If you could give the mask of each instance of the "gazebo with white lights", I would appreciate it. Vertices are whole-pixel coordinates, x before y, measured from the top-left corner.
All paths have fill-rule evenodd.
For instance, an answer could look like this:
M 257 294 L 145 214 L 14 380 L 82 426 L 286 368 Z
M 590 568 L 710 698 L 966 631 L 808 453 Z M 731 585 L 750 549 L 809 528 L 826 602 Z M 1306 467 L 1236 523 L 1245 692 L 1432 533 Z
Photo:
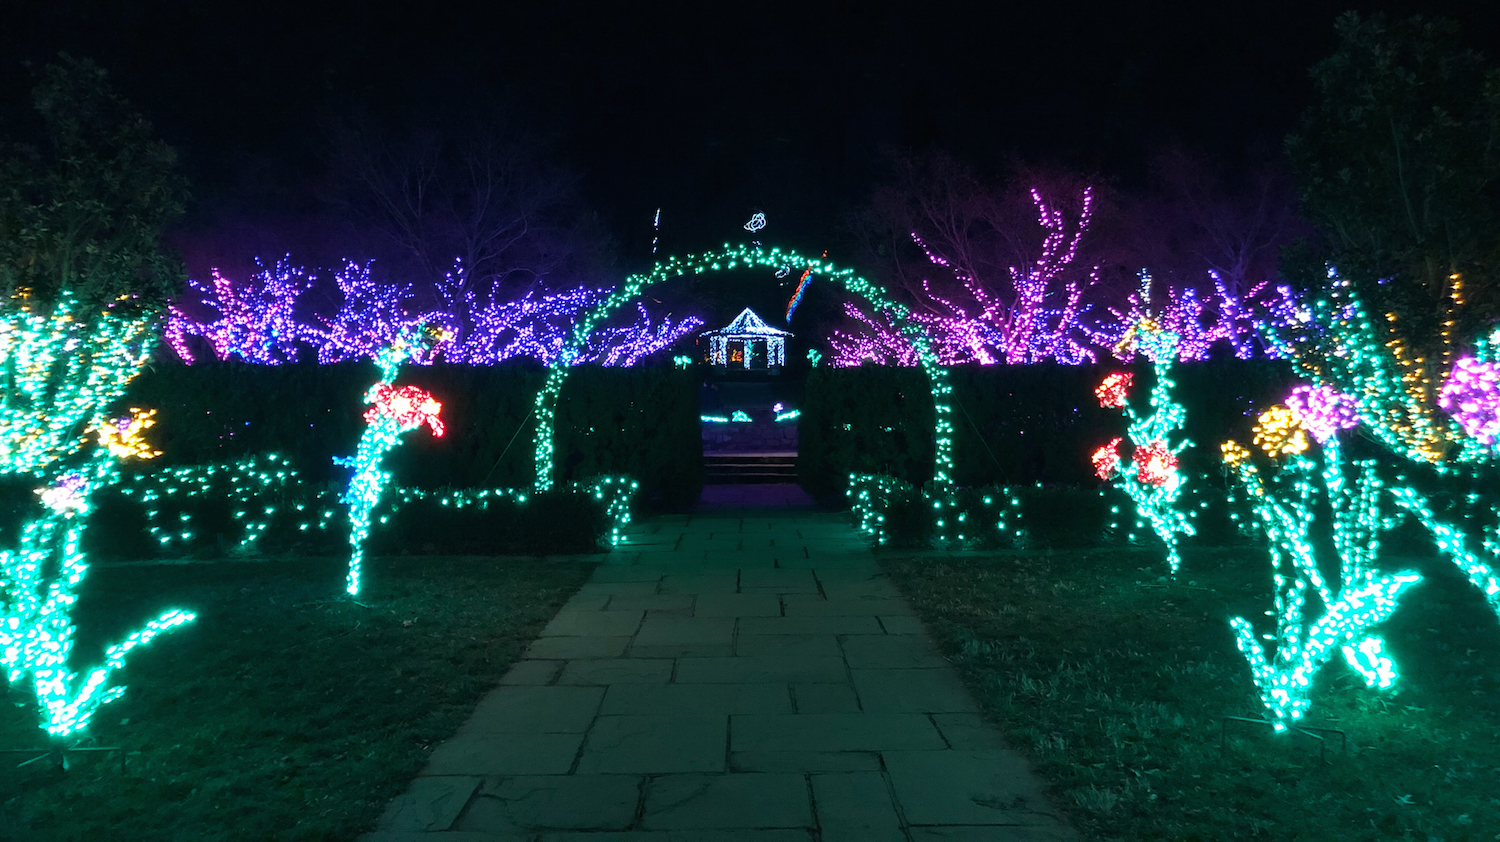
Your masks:
M 776 374 L 785 361 L 785 338 L 795 335 L 789 331 L 771 327 L 747 307 L 726 327 L 701 333 L 710 341 L 709 360 L 716 370 L 723 371 L 732 366 L 745 370 L 764 369 Z

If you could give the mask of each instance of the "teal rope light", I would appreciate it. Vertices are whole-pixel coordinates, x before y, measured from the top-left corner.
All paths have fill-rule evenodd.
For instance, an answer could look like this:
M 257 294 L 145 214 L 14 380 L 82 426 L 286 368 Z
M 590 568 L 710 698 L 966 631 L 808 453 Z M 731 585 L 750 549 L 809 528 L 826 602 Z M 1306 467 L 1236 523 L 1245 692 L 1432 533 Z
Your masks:
M 721 250 L 683 257 L 672 257 L 657 263 L 649 272 L 632 275 L 578 322 L 567 345 L 550 365 L 548 375 L 535 400 L 535 410 L 539 421 L 535 437 L 536 490 L 549 490 L 554 484 L 554 431 L 556 403 L 573 361 L 579 356 L 590 333 L 617 309 L 638 299 L 646 287 L 677 277 L 738 269 L 807 270 L 825 277 L 887 313 L 913 347 L 929 380 L 935 408 L 935 461 L 932 483 L 935 490 L 947 491 L 952 486 L 952 457 L 951 384 L 924 330 L 908 320 L 909 310 L 888 296 L 884 288 L 847 269 L 788 250 L 745 245 L 733 246 L 726 244 Z

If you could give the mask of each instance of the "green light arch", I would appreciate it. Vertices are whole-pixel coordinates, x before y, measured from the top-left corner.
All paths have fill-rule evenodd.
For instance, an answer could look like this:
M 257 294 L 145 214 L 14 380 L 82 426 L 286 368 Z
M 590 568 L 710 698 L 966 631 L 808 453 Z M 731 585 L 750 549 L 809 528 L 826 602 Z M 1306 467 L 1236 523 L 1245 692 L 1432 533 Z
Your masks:
M 548 375 L 534 402 L 538 423 L 535 439 L 536 491 L 546 491 L 554 485 L 554 428 L 556 403 L 571 366 L 597 325 L 619 308 L 638 299 L 645 287 L 685 275 L 745 268 L 762 268 L 798 270 L 809 268 L 869 302 L 876 309 L 890 314 L 897 329 L 911 342 L 928 377 L 935 407 L 935 450 L 933 486 L 946 491 L 952 484 L 952 458 L 951 387 L 946 369 L 940 365 L 925 332 L 907 319 L 909 309 L 889 298 L 883 288 L 846 269 L 823 260 L 805 257 L 794 251 L 726 244 L 722 249 L 684 257 L 671 257 L 656 264 L 648 273 L 630 275 L 623 284 L 591 310 L 576 324 L 568 344 L 550 365 Z

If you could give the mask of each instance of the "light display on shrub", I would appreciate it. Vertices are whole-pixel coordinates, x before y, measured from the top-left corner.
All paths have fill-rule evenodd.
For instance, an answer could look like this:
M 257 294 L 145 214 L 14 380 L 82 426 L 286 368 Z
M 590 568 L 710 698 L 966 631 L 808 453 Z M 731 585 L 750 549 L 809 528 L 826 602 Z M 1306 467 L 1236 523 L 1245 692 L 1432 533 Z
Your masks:
M 1147 319 L 1134 327 L 1125 340 L 1137 344 L 1153 360 L 1156 379 L 1150 398 L 1150 414 L 1138 414 L 1131 405 L 1128 390 L 1130 379 L 1117 374 L 1109 375 L 1096 390 L 1102 406 L 1120 408 L 1129 421 L 1126 435 L 1133 449 L 1129 461 L 1118 453 L 1119 437 L 1093 453 L 1091 460 L 1100 479 L 1111 480 L 1133 500 L 1139 516 L 1166 545 L 1168 566 L 1174 577 L 1180 565 L 1178 538 L 1195 534 L 1190 513 L 1177 508 L 1186 484 L 1177 464 L 1177 454 L 1192 444 L 1187 439 L 1178 437 L 1185 423 L 1185 409 L 1171 396 L 1175 385 L 1170 375 L 1177 356 L 1174 336 Z
M 319 315 L 309 301 L 321 300 L 326 283 L 283 260 L 270 269 L 263 267 L 247 281 L 233 281 L 215 272 L 210 285 L 189 281 L 197 302 L 173 304 L 164 336 L 184 362 L 195 362 L 191 338 L 207 341 L 216 357 L 270 365 L 298 361 L 310 347 L 321 364 L 373 358 L 406 330 L 423 323 L 442 325 L 454 335 L 444 349 L 444 360 L 457 364 L 491 365 L 520 356 L 551 363 L 572 335 L 573 325 L 582 312 L 598 305 L 611 291 L 581 287 L 554 293 L 529 292 L 511 301 L 478 295 L 467 286 L 461 267 L 427 287 L 378 282 L 371 276 L 369 264 L 348 263 L 332 277 L 340 304 L 335 313 Z M 697 317 L 656 321 L 638 304 L 639 317 L 629 326 L 599 326 L 580 347 L 573 363 L 629 366 L 676 343 L 703 324 Z M 188 311 L 214 314 L 212 318 L 199 318 Z M 412 361 L 423 365 L 432 361 L 420 357 Z
M 80 544 L 93 493 L 119 479 L 116 459 L 156 455 L 139 437 L 149 424 L 150 414 L 137 409 L 124 419 L 104 419 L 105 405 L 118 398 L 143 364 L 150 348 L 147 319 L 86 312 L 66 295 L 48 315 L 35 314 L 27 307 L 8 306 L 0 317 L 0 368 L 5 384 L 0 420 L 0 472 L 30 476 L 42 484 L 36 489 L 40 514 L 22 522 L 15 547 L 0 551 L 0 663 L 10 684 L 27 684 L 39 706 L 43 729 L 57 741 L 85 728 L 98 708 L 124 694 L 124 685 L 109 686 L 114 673 L 124 666 L 128 653 L 166 631 L 196 619 L 192 612 L 168 610 L 104 652 L 104 663 L 80 675 L 69 667 L 77 629 L 71 614 L 89 567 Z M 100 442 L 84 454 L 90 437 Z
M 1253 623 L 1240 616 L 1230 620 L 1238 647 L 1248 661 L 1255 684 L 1278 732 L 1294 726 L 1310 707 L 1313 678 L 1330 659 L 1339 654 L 1373 687 L 1389 687 L 1396 679 L 1395 666 L 1385 654 L 1383 641 L 1367 632 L 1391 616 L 1402 593 L 1422 579 L 1416 572 L 1382 573 L 1375 568 L 1384 518 L 1381 505 L 1384 491 L 1373 462 L 1357 462 L 1357 478 L 1352 485 L 1346 480 L 1338 439 L 1330 438 L 1324 444 L 1322 470 L 1302 451 L 1285 456 L 1287 462 L 1277 473 L 1278 487 L 1268 487 L 1247 450 L 1230 441 L 1223 446 L 1224 461 L 1247 496 L 1257 520 L 1267 538 L 1275 585 L 1275 633 L 1258 636 Z M 1333 547 L 1338 557 L 1338 579 L 1331 583 L 1326 577 L 1312 537 L 1316 502 L 1320 492 L 1327 505 L 1333 532 Z M 1316 597 L 1323 615 L 1308 623 L 1309 597 Z M 1273 654 L 1262 640 L 1275 643 Z
M 1350 396 L 1357 405 L 1359 418 L 1376 438 L 1396 453 L 1417 461 L 1439 463 L 1447 457 L 1457 437 L 1454 427 L 1438 413 L 1434 382 L 1428 372 L 1429 361 L 1441 368 L 1442 363 L 1413 356 L 1403 339 L 1394 333 L 1395 313 L 1385 314 L 1386 329 L 1378 329 L 1350 284 L 1330 268 L 1326 297 L 1300 303 L 1285 289 L 1277 290 L 1283 296 L 1269 307 L 1269 316 L 1257 324 L 1274 355 L 1291 360 L 1295 370 L 1318 387 Z M 1452 342 L 1445 331 L 1443 342 Z
M 875 309 L 894 313 L 908 344 L 916 353 L 929 379 L 935 410 L 933 487 L 946 490 L 952 484 L 952 450 L 951 383 L 921 326 L 907 322 L 908 308 L 890 299 L 882 288 L 847 270 L 822 261 L 809 259 L 792 251 L 727 245 L 721 250 L 658 262 L 648 273 L 632 275 L 576 323 L 572 339 L 550 365 L 548 376 L 535 401 L 538 422 L 535 443 L 536 488 L 543 491 L 553 486 L 554 461 L 553 442 L 556 402 L 569 368 L 598 322 L 620 307 L 638 299 L 643 288 L 672 278 L 742 268 L 784 269 L 804 266 L 869 302 Z
M 366 424 L 353 457 L 334 459 L 337 464 L 352 468 L 353 473 L 342 501 L 349 506 L 351 552 L 346 589 L 351 596 L 359 594 L 364 545 L 370 529 L 371 515 L 391 475 L 380 467 L 385 455 L 400 443 L 401 435 L 427 424 L 436 438 L 443 435 L 443 426 L 438 416 L 442 404 L 417 386 L 407 386 L 397 390 L 391 386 L 403 363 L 422 350 L 428 341 L 418 331 L 400 339 L 381 352 L 376 361 L 381 377 L 365 394 L 364 401 L 373 405 L 363 416 Z

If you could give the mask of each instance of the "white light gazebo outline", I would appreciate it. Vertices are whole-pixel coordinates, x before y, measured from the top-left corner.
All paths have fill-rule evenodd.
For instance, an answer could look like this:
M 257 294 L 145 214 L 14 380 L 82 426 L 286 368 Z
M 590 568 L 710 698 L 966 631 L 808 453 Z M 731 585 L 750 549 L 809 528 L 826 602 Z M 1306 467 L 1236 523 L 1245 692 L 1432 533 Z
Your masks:
M 710 362 L 716 366 L 727 366 L 729 361 L 729 342 L 734 341 L 742 342 L 744 350 L 742 360 L 744 369 L 750 369 L 754 353 L 754 342 L 764 342 L 767 368 L 773 370 L 778 369 L 785 364 L 785 337 L 794 336 L 792 332 L 769 326 L 747 306 L 728 326 L 699 334 L 710 339 Z

